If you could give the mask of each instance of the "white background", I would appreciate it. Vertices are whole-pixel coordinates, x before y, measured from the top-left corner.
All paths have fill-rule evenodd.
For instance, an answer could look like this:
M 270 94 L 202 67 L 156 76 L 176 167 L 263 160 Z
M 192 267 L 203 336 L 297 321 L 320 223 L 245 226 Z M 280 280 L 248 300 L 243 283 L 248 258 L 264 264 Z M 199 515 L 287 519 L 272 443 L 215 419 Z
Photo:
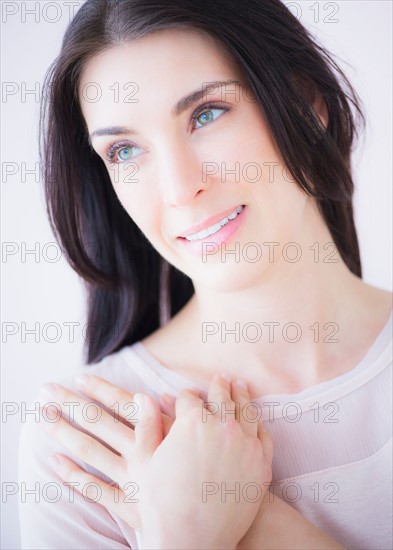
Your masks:
M 43 248 L 54 240 L 46 216 L 41 182 L 35 180 L 34 174 L 24 174 L 22 168 L 32 170 L 38 161 L 38 95 L 22 93 L 41 85 L 45 72 L 60 50 L 61 41 L 75 2 L 2 2 L 2 83 L 14 83 L 16 94 L 2 97 L 2 168 L 8 163 L 16 163 L 17 174 L 2 178 L 2 315 L 2 352 L 1 375 L 3 408 L 7 402 L 14 402 L 19 409 L 33 398 L 42 384 L 69 375 L 83 360 L 82 352 L 85 312 L 84 295 L 80 280 L 63 259 L 52 263 L 47 259 L 55 257 L 55 249 Z M 356 186 L 355 211 L 365 280 L 373 285 L 392 290 L 391 240 L 392 183 L 392 4 L 390 0 L 348 0 L 332 2 L 284 2 L 334 55 L 364 102 L 369 128 L 354 155 L 354 177 Z M 2 418 L 2 482 L 16 482 L 18 437 L 21 426 L 21 414 Z M 2 505 L 2 548 L 19 548 L 17 505 L 19 495 L 5 499 L 3 494 Z M 45 334 L 45 323 L 56 323 L 63 329 L 56 343 L 49 341 L 56 336 L 53 330 Z M 22 335 L 22 323 L 30 330 L 38 323 L 37 342 L 33 334 Z M 79 323 L 72 343 L 66 323 Z M 4 247 L 14 246 L 15 255 L 4 255 Z M 15 334 L 7 336 L 5 332 L 15 322 Z M 339 9 L 331 18 L 338 22 L 327 22 L 336 5 Z M 23 248 L 38 252 L 23 256 Z M 16 15 L 6 15 L 6 10 L 17 9 Z M 319 8 L 319 18 L 315 17 L 317 4 Z M 34 13 L 23 16 L 25 9 Z

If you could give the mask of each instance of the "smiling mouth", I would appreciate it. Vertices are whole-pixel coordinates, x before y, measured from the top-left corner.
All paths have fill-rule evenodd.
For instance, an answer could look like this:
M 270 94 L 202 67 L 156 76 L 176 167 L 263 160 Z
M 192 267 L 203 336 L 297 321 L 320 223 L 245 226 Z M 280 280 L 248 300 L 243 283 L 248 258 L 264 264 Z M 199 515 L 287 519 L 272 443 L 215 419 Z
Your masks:
M 184 237 L 178 237 L 189 241 L 195 241 L 203 239 L 209 236 L 213 235 L 222 229 L 226 225 L 236 218 L 244 209 L 246 205 L 242 205 L 234 209 L 231 213 L 214 224 L 198 232 L 188 235 Z

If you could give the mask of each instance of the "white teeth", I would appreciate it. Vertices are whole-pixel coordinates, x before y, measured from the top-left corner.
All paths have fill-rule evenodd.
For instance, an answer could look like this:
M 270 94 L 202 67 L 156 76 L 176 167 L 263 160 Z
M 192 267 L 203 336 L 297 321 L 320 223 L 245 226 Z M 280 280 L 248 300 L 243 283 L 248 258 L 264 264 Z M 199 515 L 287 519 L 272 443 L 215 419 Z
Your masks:
M 243 206 L 238 206 L 234 212 L 221 220 L 214 225 L 198 233 L 184 237 L 189 241 L 199 240 L 207 237 L 216 233 L 225 225 L 230 221 L 236 218 L 238 214 L 240 214 L 244 208 Z
M 219 223 L 218 223 L 213 226 L 207 229 L 207 230 L 210 236 L 211 235 L 215 233 L 219 230 L 220 230 L 223 224 Z

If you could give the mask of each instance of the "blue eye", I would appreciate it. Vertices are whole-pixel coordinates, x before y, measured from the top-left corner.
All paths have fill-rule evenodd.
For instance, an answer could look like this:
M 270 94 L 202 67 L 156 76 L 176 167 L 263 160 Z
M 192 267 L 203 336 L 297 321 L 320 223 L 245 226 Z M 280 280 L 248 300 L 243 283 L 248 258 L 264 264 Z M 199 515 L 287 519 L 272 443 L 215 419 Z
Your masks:
M 107 160 L 111 163 L 117 163 L 119 164 L 131 161 L 136 155 L 132 153 L 134 149 L 141 149 L 135 145 L 123 141 L 116 143 L 109 147 L 105 154 Z M 224 112 L 230 111 L 230 107 L 220 107 L 210 104 L 205 104 L 196 109 L 196 110 L 190 119 L 197 122 L 201 125 L 195 128 L 198 129 L 213 122 Z M 218 115 L 214 115 L 214 113 L 218 113 Z
M 202 126 L 196 126 L 196 130 L 216 120 L 220 115 L 214 117 L 211 113 L 216 113 L 225 112 L 229 110 L 229 108 L 217 107 L 210 105 L 204 105 L 198 109 L 192 116 L 192 120 L 199 122 Z
M 123 148 L 118 151 L 118 155 L 121 160 L 129 160 L 129 159 L 131 156 L 131 148 L 129 147 L 125 148 Z M 124 158 L 125 157 L 127 158 Z
M 116 143 L 109 147 L 108 151 L 106 153 L 106 157 L 109 162 L 121 163 L 129 161 L 133 159 L 135 155 L 132 154 L 133 150 L 139 148 L 126 142 L 119 142 L 121 143 Z M 115 156 L 117 156 L 119 160 L 116 160 Z

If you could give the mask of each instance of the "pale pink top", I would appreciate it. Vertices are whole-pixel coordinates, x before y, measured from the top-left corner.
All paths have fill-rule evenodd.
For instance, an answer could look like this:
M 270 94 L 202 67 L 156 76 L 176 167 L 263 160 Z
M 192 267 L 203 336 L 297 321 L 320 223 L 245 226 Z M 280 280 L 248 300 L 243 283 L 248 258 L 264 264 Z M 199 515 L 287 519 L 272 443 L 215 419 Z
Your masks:
M 273 479 L 277 484 L 274 488 L 276 493 L 290 503 L 312 522 L 348 549 L 392 549 L 392 314 L 364 358 L 347 373 L 294 394 L 266 395 L 253 401 L 264 405 L 262 417 L 276 444 L 273 465 Z M 22 549 L 103 549 L 140 548 L 140 535 L 116 515 L 109 512 L 99 503 L 86 501 L 75 489 L 73 496 L 47 462 L 48 455 L 54 452 L 66 454 L 87 470 L 110 482 L 111 480 L 78 459 L 54 440 L 31 418 L 24 426 L 20 440 L 19 481 L 30 488 L 39 482 L 41 497 L 37 503 L 30 494 L 19 505 Z M 114 353 L 92 366 L 81 365 L 76 371 L 96 374 L 132 392 L 146 392 L 155 398 L 165 392 L 176 395 L 185 387 L 196 387 L 207 401 L 207 389 L 197 385 L 159 363 L 139 341 Z M 78 393 L 71 377 L 57 381 Z

